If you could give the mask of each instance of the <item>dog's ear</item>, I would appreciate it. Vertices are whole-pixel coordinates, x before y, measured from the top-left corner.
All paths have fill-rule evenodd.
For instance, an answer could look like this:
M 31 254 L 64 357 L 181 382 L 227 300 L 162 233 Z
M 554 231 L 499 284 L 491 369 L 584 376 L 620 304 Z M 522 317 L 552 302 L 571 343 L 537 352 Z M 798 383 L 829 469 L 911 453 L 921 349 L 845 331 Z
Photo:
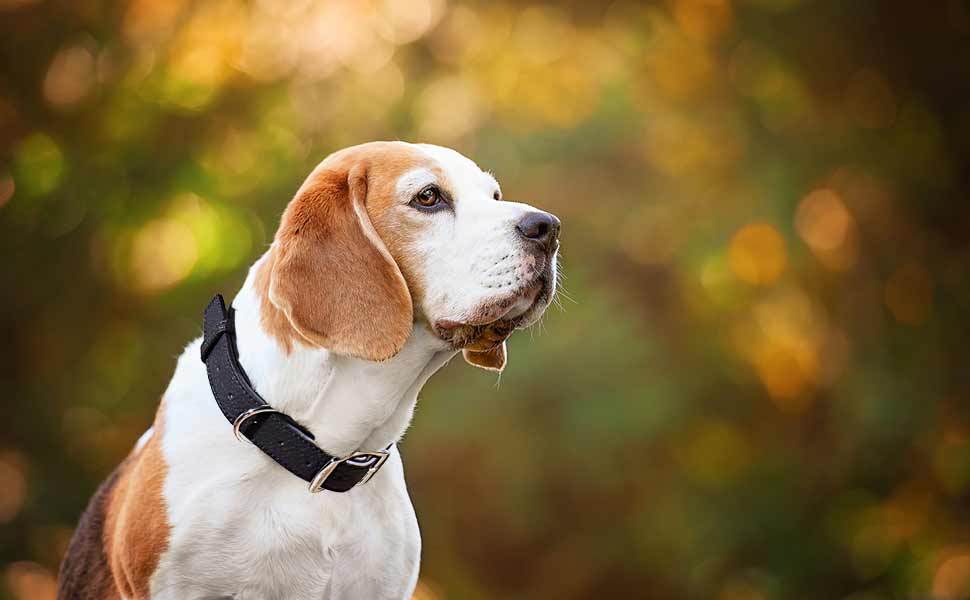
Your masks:
M 463 357 L 468 364 L 484 369 L 501 373 L 504 369 L 507 363 L 507 347 L 505 341 L 489 350 L 482 352 L 466 349 L 463 350 Z
M 308 177 L 284 213 L 273 247 L 274 258 L 269 287 L 269 300 L 285 314 L 292 327 L 311 344 L 327 348 L 335 352 L 369 360 L 385 360 L 399 352 L 410 334 L 413 324 L 412 300 L 402 273 L 372 225 L 365 208 L 367 189 L 366 167 L 361 163 L 344 168 L 326 168 L 324 164 Z

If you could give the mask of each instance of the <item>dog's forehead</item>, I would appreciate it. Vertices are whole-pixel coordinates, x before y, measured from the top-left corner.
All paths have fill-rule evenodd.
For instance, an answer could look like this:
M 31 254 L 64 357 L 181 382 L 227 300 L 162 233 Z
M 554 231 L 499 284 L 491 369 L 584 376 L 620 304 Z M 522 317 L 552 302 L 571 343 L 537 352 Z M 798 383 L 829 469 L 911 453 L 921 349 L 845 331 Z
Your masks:
M 471 190 L 484 190 L 489 196 L 499 187 L 495 178 L 489 173 L 481 169 L 475 162 L 453 149 L 430 144 L 416 144 L 417 148 L 430 157 L 448 178 L 453 185 Z
M 356 163 L 363 161 L 370 165 L 370 184 L 379 197 L 404 196 L 414 194 L 427 184 L 436 183 L 443 186 L 458 199 L 475 201 L 492 198 L 500 189 L 498 182 L 491 174 L 481 169 L 475 162 L 451 148 L 429 144 L 416 144 L 399 141 L 365 143 L 335 152 L 320 163 L 306 182 L 314 182 L 317 175 L 331 169 L 349 170 Z

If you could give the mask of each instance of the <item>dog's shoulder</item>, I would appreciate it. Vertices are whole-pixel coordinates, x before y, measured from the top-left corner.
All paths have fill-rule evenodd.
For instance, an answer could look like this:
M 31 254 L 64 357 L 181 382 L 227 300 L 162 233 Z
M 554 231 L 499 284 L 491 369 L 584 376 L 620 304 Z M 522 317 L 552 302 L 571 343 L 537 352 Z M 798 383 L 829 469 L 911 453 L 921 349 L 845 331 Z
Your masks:
M 115 600 L 120 599 L 108 561 L 104 535 L 109 502 L 121 472 L 124 467 L 124 462 L 104 481 L 90 501 L 80 520 L 70 543 L 61 567 L 59 579 L 58 600 Z
M 100 487 L 84 512 L 70 544 L 61 568 L 58 600 L 110 600 L 148 597 L 150 581 L 162 555 L 168 547 L 170 525 L 162 491 L 168 468 L 161 450 L 162 419 L 157 417 L 154 427 Z
M 149 596 L 149 584 L 162 555 L 168 549 L 170 529 L 167 507 L 163 495 L 163 488 L 168 468 L 161 449 L 162 421 L 160 408 L 153 432 L 125 463 L 107 506 L 105 539 L 109 562 L 117 585 L 125 598 L 144 598 Z

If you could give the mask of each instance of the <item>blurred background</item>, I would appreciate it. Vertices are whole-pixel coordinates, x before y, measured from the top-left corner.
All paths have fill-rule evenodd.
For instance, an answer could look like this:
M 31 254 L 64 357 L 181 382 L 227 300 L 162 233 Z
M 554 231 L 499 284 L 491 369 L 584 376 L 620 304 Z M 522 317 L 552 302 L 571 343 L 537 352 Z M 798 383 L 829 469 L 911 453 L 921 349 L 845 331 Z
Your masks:
M 970 277 L 970 3 L 963 1 L 668 0 L 649 3 L 243 0 L 0 0 L 0 381 L 4 425 L 0 431 L 0 599 L 53 599 L 56 570 L 77 518 L 95 488 L 148 426 L 181 348 L 200 332 L 200 311 L 215 292 L 235 293 L 252 261 L 267 248 L 284 205 L 314 165 L 331 151 L 366 140 L 396 138 L 452 145 L 498 175 L 507 197 L 533 203 L 561 216 L 566 292 L 539 329 L 512 338 L 509 369 L 499 378 L 455 361 L 427 385 L 402 451 L 425 542 L 417 600 L 509 598 L 934 599 L 970 597 Z

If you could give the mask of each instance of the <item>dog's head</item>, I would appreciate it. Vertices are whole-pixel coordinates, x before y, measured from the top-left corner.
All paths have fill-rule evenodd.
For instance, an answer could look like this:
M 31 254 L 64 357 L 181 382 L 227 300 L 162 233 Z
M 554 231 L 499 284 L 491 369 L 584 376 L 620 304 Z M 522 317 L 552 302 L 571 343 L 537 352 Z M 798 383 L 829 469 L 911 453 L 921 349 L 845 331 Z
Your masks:
M 525 204 L 503 200 L 497 181 L 465 156 L 444 147 L 396 142 L 376 142 L 348 148 L 328 156 L 307 178 L 284 213 L 266 268 L 267 298 L 277 313 L 299 341 L 368 360 L 384 360 L 394 355 L 403 347 L 415 324 L 428 327 L 439 338 L 463 353 L 469 364 L 500 371 L 506 363 L 505 339 L 516 329 L 529 326 L 539 319 L 555 295 L 559 228 L 558 218 Z

